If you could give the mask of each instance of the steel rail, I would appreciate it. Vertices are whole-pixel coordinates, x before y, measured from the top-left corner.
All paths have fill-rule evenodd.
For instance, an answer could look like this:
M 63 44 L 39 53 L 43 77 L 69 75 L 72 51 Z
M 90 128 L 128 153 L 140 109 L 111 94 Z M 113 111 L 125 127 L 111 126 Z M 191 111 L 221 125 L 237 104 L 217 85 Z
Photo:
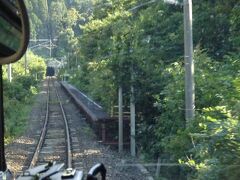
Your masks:
M 45 137 L 46 137 L 47 127 L 49 119 L 49 108 L 50 90 L 50 82 L 51 78 L 48 77 L 47 79 L 48 79 L 47 99 L 46 106 L 46 112 L 45 119 L 41 134 L 36 148 L 31 162 L 29 168 L 29 169 L 34 167 L 37 163 L 41 149 L 43 145 Z M 62 116 L 64 120 L 65 128 L 66 139 L 67 147 L 67 166 L 68 168 L 72 168 L 72 157 L 71 142 L 70 137 L 69 128 L 65 112 L 63 108 L 63 106 L 61 102 L 61 99 L 58 92 L 56 87 L 55 87 L 54 83 L 52 83 L 55 90 L 55 92 L 57 96 L 60 108 L 61 108 Z
M 44 141 L 45 135 L 46 137 L 47 127 L 49 116 L 49 99 L 50 95 L 49 90 L 50 89 L 49 86 L 49 78 L 48 76 L 48 80 L 47 87 L 48 85 L 47 94 L 46 111 L 45 120 L 42 130 L 38 143 L 38 144 L 35 150 L 32 160 L 30 164 L 29 169 L 34 167 L 36 165 L 39 155 L 41 149 Z
M 65 112 L 63 108 L 62 102 L 56 87 L 54 86 L 56 94 L 57 94 L 58 99 L 59 103 L 62 113 L 63 119 L 64 117 L 65 128 L 67 145 L 67 166 L 68 168 L 72 168 L 72 157 L 71 142 L 70 136 L 69 127 Z

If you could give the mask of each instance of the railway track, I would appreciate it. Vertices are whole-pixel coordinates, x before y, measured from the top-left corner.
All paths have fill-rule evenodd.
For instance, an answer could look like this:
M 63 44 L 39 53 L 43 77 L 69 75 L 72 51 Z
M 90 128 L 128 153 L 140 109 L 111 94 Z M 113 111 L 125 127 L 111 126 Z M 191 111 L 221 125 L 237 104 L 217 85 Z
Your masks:
M 38 143 L 31 161 L 29 167 L 30 168 L 50 162 L 54 161 L 58 163 L 64 163 L 67 169 L 72 167 L 72 160 L 71 141 L 68 123 L 65 111 L 64 111 L 58 91 L 56 87 L 56 83 L 54 79 L 50 78 L 48 80 L 48 84 L 46 110 L 45 120 Z
M 103 146 L 96 141 L 95 135 L 85 120 L 86 118 L 71 101 L 72 100 L 60 86 L 60 84 L 54 79 L 49 79 L 44 82 L 43 87 L 43 91 L 41 91 L 41 104 L 37 107 L 39 115 L 34 110 L 33 119 L 30 121 L 29 132 L 27 130 L 26 141 L 17 141 L 21 143 L 14 144 L 12 151 L 8 151 L 14 155 L 12 162 L 16 164 L 16 159 L 23 157 L 25 158 L 18 164 L 20 171 L 14 171 L 14 175 L 17 179 L 29 177 L 29 174 L 33 175 L 37 171 L 32 171 L 32 167 L 40 167 L 39 165 L 44 164 L 44 168 L 49 168 L 45 165 L 50 161 L 56 161 L 57 165 L 64 163 L 65 167 L 61 168 L 61 172 L 71 166 L 78 172 L 82 171 L 84 176 L 87 177 L 90 171 L 93 175 L 92 167 L 99 169 L 97 165 L 102 165 L 103 162 L 107 168 L 109 173 L 108 176 L 109 179 L 126 179 L 126 172 L 124 169 L 119 168 L 118 164 L 122 162 L 122 160 L 118 154 L 112 151 L 107 147 Z M 133 174 L 131 168 L 127 168 L 129 172 L 127 176 L 135 178 L 128 178 L 131 179 L 142 179 L 134 177 L 141 177 L 137 172 Z M 65 114 L 65 118 L 68 122 L 69 139 L 67 144 L 66 138 L 65 121 L 62 114 Z M 45 171 L 42 171 L 43 173 L 41 177 L 46 175 Z M 19 157 L 19 152 L 15 154 L 19 149 L 21 153 Z M 9 153 L 8 158 L 12 155 Z M 63 108 L 66 112 L 62 112 Z M 43 126 L 45 130 L 41 130 Z M 57 91 L 59 95 L 56 94 Z M 62 105 L 59 104 L 60 101 Z M 69 148 L 67 148 L 69 143 Z

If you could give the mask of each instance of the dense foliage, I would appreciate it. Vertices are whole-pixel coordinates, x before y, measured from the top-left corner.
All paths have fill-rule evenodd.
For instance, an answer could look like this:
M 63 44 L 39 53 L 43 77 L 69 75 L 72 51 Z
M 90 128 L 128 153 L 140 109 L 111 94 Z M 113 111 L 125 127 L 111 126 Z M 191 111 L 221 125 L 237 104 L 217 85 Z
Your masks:
M 8 74 L 7 69 L 8 71 L 7 64 L 4 68 L 4 99 L 6 131 L 6 136 L 7 140 L 10 140 L 17 135 L 21 134 L 26 126 L 26 122 L 29 110 L 32 103 L 32 99 L 33 95 L 37 94 L 38 90 L 38 85 L 41 80 L 45 77 L 46 66 L 44 61 L 41 57 L 37 56 L 30 52 L 28 52 L 28 58 L 32 60 L 28 62 L 28 63 L 26 72 L 25 69 L 24 58 L 17 62 L 12 65 L 12 81 L 10 82 L 7 75 Z
M 174 180 L 175 175 L 181 178 L 210 179 L 235 179 L 239 178 L 238 166 L 240 159 L 239 103 L 240 87 L 239 68 L 240 32 L 240 4 L 238 0 L 207 1 L 199 1 L 193 0 L 193 30 L 196 94 L 196 118 L 188 123 L 184 119 L 184 100 L 183 19 L 183 10 L 181 5 L 166 4 L 162 1 L 130 0 L 90 0 L 80 1 L 72 0 L 48 1 L 47 6 L 44 0 L 37 1 L 31 0 L 28 5 L 33 9 L 31 19 L 34 37 L 42 37 L 47 32 L 51 32 L 49 36 L 58 38 L 57 46 L 54 51 L 56 56 L 65 56 L 67 60 L 65 68 L 61 70 L 62 74 L 70 74 L 70 81 L 93 98 L 102 103 L 109 113 L 113 105 L 117 105 L 117 91 L 119 86 L 123 86 L 124 94 L 124 105 L 129 106 L 130 87 L 134 85 L 137 116 L 137 136 L 138 152 L 140 156 L 156 161 L 158 157 L 171 163 L 181 163 L 181 167 L 165 169 L 170 172 L 161 175 Z

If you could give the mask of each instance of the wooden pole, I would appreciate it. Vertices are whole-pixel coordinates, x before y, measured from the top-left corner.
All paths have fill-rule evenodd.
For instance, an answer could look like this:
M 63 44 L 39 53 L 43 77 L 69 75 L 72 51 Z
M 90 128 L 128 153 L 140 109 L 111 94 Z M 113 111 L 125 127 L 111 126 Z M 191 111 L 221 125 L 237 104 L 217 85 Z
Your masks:
M 119 153 L 121 153 L 123 150 L 123 101 L 122 88 L 123 87 L 119 86 L 119 102 L 118 107 L 119 111 L 118 115 L 119 113 L 119 147 L 118 145 L 119 149 Z
M 131 147 L 131 155 L 135 157 L 136 155 L 136 149 L 135 134 L 135 103 L 134 92 L 134 88 L 132 84 L 131 86 L 131 90 L 130 105 L 130 111 L 131 127 L 131 142 L 130 147 L 131 145 L 130 149 Z

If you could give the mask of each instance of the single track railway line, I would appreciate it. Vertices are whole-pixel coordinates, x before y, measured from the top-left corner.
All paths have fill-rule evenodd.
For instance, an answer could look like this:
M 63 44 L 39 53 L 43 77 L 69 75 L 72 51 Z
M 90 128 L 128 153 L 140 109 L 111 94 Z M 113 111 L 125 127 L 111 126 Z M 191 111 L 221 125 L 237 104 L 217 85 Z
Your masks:
M 45 120 L 41 134 L 39 138 L 39 141 L 30 164 L 29 167 L 30 168 L 50 162 L 54 161 L 58 163 L 65 163 L 68 169 L 72 167 L 71 141 L 68 123 L 65 112 L 62 105 L 61 100 L 56 87 L 55 86 L 56 81 L 52 78 L 48 78 L 48 84 L 46 109 L 46 113 Z

